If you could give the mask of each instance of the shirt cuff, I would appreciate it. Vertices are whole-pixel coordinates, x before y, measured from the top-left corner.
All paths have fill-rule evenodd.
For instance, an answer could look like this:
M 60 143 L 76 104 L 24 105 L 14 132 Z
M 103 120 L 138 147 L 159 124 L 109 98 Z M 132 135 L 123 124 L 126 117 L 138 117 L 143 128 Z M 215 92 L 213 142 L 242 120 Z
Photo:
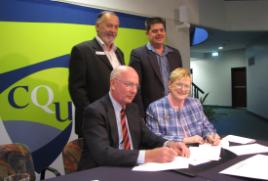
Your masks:
M 163 145 L 163 147 L 167 147 L 167 145 L 169 141 L 165 141 Z
M 143 164 L 145 161 L 145 150 L 140 150 L 138 156 L 137 160 L 137 164 Z

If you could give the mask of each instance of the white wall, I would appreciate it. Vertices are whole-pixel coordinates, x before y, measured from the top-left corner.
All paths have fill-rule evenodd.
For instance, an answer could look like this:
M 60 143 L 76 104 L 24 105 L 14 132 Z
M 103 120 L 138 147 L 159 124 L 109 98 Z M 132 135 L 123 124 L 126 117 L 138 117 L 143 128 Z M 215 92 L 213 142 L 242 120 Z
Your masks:
M 228 30 L 239 30 L 258 31 L 268 30 L 268 15 L 267 11 L 268 7 L 268 1 L 262 0 L 264 1 L 236 1 L 238 2 L 232 1 L 228 2 L 227 0 L 225 3 L 225 8 L 226 20 L 228 23 Z
M 213 0 L 196 0 L 198 12 L 197 16 L 191 16 L 191 23 L 203 26 L 225 30 L 230 31 L 261 31 L 268 30 L 268 15 L 267 11 L 268 7 L 268 1 L 262 0 L 264 1 L 235 1 Z
M 225 10 L 224 1 L 222 0 L 198 0 L 199 13 L 198 14 L 199 19 L 198 22 L 192 22 L 202 26 L 215 28 L 220 29 L 226 29 L 227 25 L 225 24 L 227 24 L 225 16 Z
M 247 51 L 247 58 L 252 57 L 256 58 L 255 59 L 255 64 L 247 67 L 247 76 L 248 74 L 247 81 L 248 79 L 247 85 L 248 89 L 247 90 L 247 96 L 248 104 L 247 109 L 252 112 L 263 117 L 268 119 L 268 105 L 267 107 L 268 99 L 268 80 L 267 82 L 268 72 L 267 70 L 268 66 L 268 38 L 266 38 L 266 40 L 259 41 L 256 45 L 250 47 Z
M 228 106 L 232 106 L 231 93 L 231 68 L 240 67 L 245 67 L 246 63 L 244 54 L 244 50 L 236 50 L 238 51 L 226 52 L 222 53 L 219 57 L 214 58 L 210 57 L 200 58 L 191 58 L 190 66 L 193 71 L 193 82 L 196 84 L 207 93 L 208 91 L 209 95 L 205 102 L 206 105 Z
M 173 11 L 178 5 L 178 0 L 168 0 L 168 4 L 166 1 L 160 0 L 150 0 L 142 1 L 122 0 L 58 0 L 64 2 L 69 2 L 74 4 L 78 4 L 84 6 L 91 7 L 99 9 L 111 10 L 119 12 L 122 12 L 130 14 L 146 16 L 156 16 L 156 15 L 165 17 L 169 18 L 173 18 L 174 16 L 174 11 Z

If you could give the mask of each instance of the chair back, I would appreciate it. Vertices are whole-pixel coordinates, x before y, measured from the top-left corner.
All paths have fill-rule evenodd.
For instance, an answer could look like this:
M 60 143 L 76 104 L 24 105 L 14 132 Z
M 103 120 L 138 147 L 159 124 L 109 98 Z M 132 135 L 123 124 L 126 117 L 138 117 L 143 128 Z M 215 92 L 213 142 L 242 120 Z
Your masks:
M 17 173 L 27 173 L 30 175 L 30 179 L 31 181 L 35 181 L 35 175 L 34 166 L 31 154 L 27 146 L 22 144 L 16 143 L 12 143 L 14 144 L 8 144 L 0 145 L 0 181 L 3 181 L 4 177 L 10 175 Z
M 68 174 L 77 171 L 78 165 L 81 157 L 83 146 L 83 138 L 79 138 L 77 139 L 72 141 L 66 144 L 63 150 L 62 157 L 63 157 L 64 169 L 66 174 Z

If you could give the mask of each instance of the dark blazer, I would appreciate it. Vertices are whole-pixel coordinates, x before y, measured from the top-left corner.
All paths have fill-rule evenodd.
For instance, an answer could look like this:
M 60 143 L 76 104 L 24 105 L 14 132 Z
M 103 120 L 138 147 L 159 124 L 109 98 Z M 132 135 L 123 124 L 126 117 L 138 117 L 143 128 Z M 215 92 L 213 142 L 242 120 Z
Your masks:
M 82 136 L 81 128 L 82 122 L 83 111 L 87 105 L 98 99 L 108 93 L 109 89 L 109 84 L 110 74 L 113 69 L 111 64 L 107 57 L 103 52 L 102 48 L 99 44 L 96 39 L 89 41 L 83 42 L 73 47 L 71 54 L 69 68 L 69 92 L 72 100 L 75 106 L 75 132 L 80 136 Z M 118 47 L 115 53 L 116 53 L 118 59 L 121 64 L 124 64 L 124 57 L 122 52 Z
M 134 150 L 118 150 L 119 144 L 118 131 L 114 109 L 111 101 L 109 95 L 107 95 L 93 103 L 86 108 L 84 116 L 83 128 L 84 140 L 84 146 L 79 166 L 79 170 L 86 169 L 99 166 L 131 166 L 135 165 L 137 160 L 139 149 L 148 149 L 162 146 L 166 140 L 156 135 L 149 130 L 146 126 L 143 119 L 140 116 L 139 110 L 136 104 L 133 103 L 126 106 L 126 113 L 129 126 L 129 131 L 131 135 Z
M 156 55 L 150 50 L 145 46 L 132 50 L 131 55 L 130 64 L 138 73 L 140 81 L 141 88 L 138 93 L 136 97 L 134 102 L 136 102 L 142 110 L 143 114 L 150 103 L 164 96 L 165 96 L 163 80 L 161 74 Z M 167 55 L 170 71 L 171 72 L 178 67 L 182 67 L 182 62 L 180 54 L 178 50 L 174 48 L 167 46 L 174 51 L 168 53 Z

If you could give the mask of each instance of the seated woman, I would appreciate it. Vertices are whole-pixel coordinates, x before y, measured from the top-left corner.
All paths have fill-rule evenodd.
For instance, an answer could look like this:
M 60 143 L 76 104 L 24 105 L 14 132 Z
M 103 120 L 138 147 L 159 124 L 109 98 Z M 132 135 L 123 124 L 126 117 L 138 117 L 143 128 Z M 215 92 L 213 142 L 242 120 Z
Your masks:
M 186 144 L 201 144 L 207 142 L 217 146 L 220 142 L 220 136 L 216 132 L 213 126 L 208 120 L 204 113 L 203 108 L 199 100 L 189 96 L 192 80 L 188 69 L 182 68 L 177 68 L 171 73 L 169 81 L 169 94 L 166 96 L 150 104 L 146 112 L 146 123 L 149 129 L 153 131 L 154 133 L 163 137 L 169 140 L 183 141 Z

